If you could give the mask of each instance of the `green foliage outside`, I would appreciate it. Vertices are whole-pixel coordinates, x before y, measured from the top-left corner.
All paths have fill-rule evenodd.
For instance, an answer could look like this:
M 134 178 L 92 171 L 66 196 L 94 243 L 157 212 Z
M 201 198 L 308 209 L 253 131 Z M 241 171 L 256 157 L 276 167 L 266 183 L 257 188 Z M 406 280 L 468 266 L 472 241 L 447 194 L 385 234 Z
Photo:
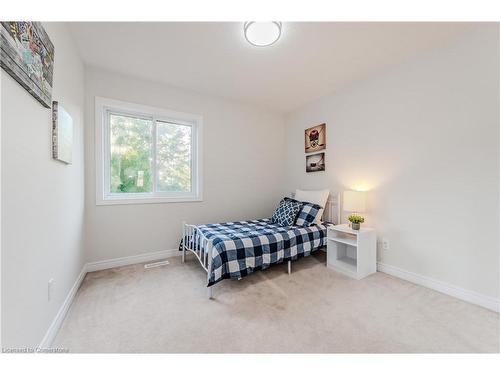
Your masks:
M 162 122 L 158 122 L 157 127 L 157 154 L 158 176 L 158 190 L 166 192 L 186 192 L 191 190 L 191 128 L 192 127 Z
M 141 119 L 119 115 L 111 115 L 110 120 L 111 134 L 111 193 L 145 193 L 153 191 L 152 184 L 153 179 L 151 166 L 153 158 L 152 151 L 153 136 L 152 138 L 153 121 L 148 119 Z M 157 157 L 158 191 L 191 191 L 191 176 L 190 147 L 191 127 L 159 122 L 157 122 Z

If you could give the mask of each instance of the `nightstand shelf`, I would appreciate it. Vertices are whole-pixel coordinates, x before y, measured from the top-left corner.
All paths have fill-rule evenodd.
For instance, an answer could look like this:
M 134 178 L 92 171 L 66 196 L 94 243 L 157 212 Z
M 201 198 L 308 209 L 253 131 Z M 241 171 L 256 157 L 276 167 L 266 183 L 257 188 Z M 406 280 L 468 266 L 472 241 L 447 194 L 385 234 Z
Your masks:
M 345 244 L 351 246 L 357 246 L 357 242 L 356 238 L 340 237 L 335 237 L 334 239 L 336 242 Z
M 341 267 L 344 268 L 350 272 L 356 273 L 357 271 L 357 260 L 349 257 L 347 256 L 345 256 L 338 259 L 337 260 Z
M 375 272 L 376 272 L 376 234 L 374 229 L 362 227 L 360 230 L 353 230 L 343 223 L 342 225 L 332 226 L 328 226 L 327 243 L 327 266 L 337 271 L 359 280 Z

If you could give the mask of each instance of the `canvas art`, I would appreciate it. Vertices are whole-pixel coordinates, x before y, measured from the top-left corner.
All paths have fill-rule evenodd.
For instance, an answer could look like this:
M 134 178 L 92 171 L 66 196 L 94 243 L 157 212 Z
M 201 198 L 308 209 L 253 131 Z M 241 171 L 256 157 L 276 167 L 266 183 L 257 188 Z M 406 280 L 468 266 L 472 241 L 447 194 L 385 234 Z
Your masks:
M 322 150 L 326 148 L 326 124 L 324 123 L 319 125 L 309 128 L 305 130 L 305 152 L 308 153 L 316 152 Z
M 46 108 L 51 108 L 53 77 L 54 53 L 54 47 L 40 22 L 0 22 L 0 42 L 1 47 L 0 58 L 1 67 L 29 92 L 36 99 Z
M 306 172 L 313 172 L 324 171 L 325 169 L 325 154 L 323 151 L 322 153 L 311 155 L 306 156 Z
M 73 122 L 72 118 L 66 110 L 55 100 L 53 103 L 53 115 L 52 138 L 52 150 L 53 158 L 68 164 L 72 163 L 73 130 Z

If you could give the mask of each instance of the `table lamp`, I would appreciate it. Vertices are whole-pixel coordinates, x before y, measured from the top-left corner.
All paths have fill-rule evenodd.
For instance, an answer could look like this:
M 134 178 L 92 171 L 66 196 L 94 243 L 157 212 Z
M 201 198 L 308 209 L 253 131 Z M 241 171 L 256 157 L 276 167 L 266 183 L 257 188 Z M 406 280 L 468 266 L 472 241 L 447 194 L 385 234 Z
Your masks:
M 345 191 L 343 195 L 343 211 L 352 213 L 353 214 L 359 214 L 365 212 L 366 207 L 365 206 L 366 201 L 365 192 L 357 191 Z

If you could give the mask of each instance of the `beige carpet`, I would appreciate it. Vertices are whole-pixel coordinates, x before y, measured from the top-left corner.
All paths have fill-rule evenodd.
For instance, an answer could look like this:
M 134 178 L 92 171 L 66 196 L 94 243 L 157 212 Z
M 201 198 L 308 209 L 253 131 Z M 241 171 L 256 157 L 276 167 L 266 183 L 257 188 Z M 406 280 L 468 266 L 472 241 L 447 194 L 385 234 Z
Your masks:
M 214 300 L 206 299 L 205 274 L 191 254 L 183 265 L 178 258 L 171 258 L 168 266 L 145 270 L 141 264 L 91 273 L 86 276 L 63 326 L 52 346 L 66 348 L 73 352 L 335 352 L 499 352 L 500 315 L 487 310 L 378 272 L 359 282 L 325 268 L 325 253 L 319 253 L 293 263 L 293 275 L 286 274 L 286 264 L 277 265 L 265 271 L 256 272 L 240 281 L 226 279 L 214 287 Z

